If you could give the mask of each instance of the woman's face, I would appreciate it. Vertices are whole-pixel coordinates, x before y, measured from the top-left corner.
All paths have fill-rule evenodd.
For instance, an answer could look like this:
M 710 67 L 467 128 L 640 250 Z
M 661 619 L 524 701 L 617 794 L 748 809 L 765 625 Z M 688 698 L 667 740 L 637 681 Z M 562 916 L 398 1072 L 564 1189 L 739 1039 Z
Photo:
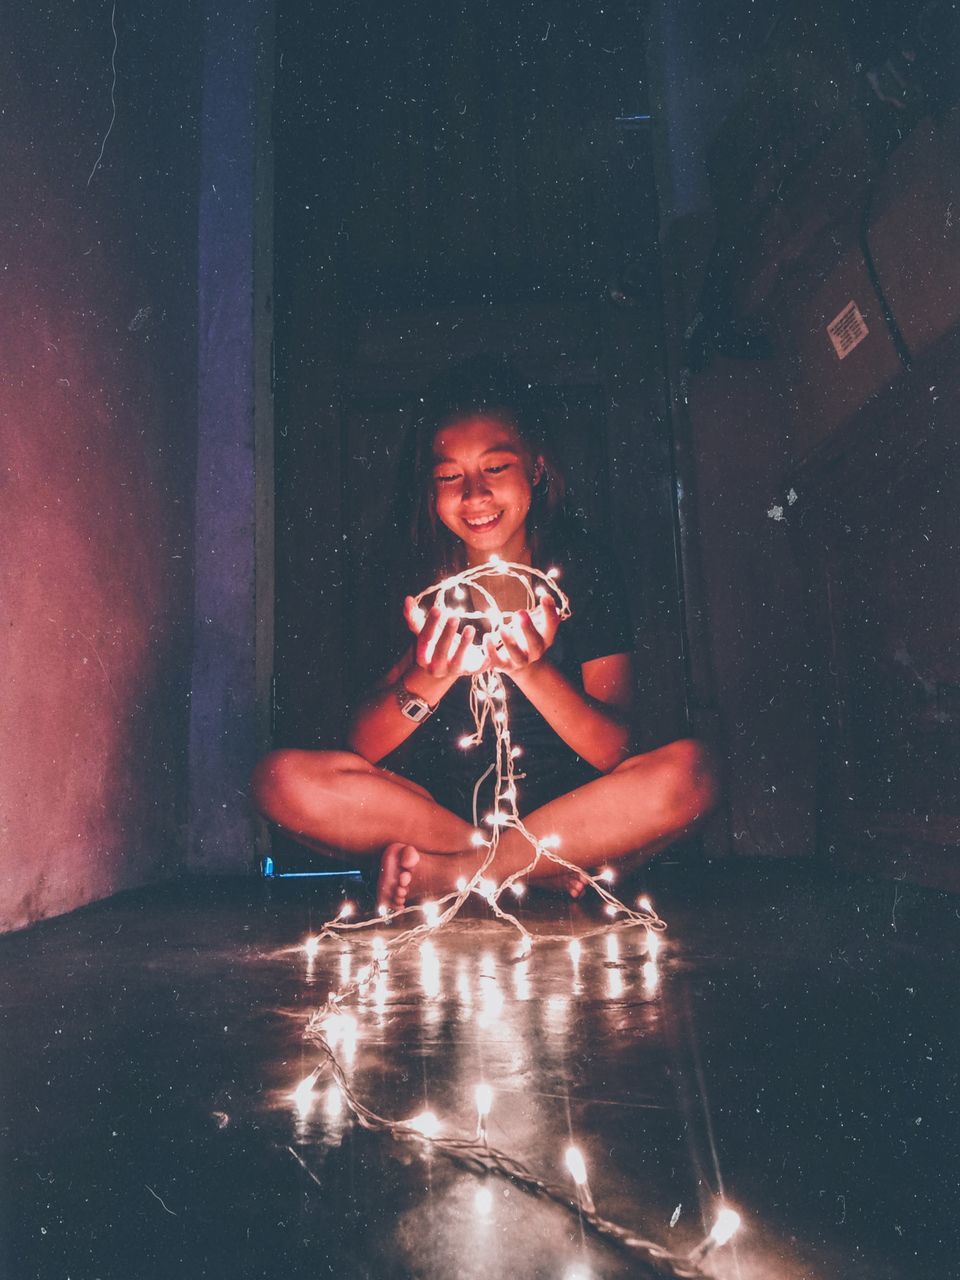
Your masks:
M 526 542 L 526 522 L 531 503 L 532 488 L 543 462 L 534 458 L 514 426 L 483 416 L 464 419 L 441 429 L 434 438 L 433 494 L 437 518 L 466 545 L 468 565 L 483 563 L 494 553 L 509 561 L 523 561 L 530 557 Z

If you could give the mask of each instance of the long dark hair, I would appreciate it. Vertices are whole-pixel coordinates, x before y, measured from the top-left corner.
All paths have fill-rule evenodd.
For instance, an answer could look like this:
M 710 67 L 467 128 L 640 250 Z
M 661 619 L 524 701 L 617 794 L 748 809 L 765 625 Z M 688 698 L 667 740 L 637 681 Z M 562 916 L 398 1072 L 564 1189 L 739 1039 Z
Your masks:
M 566 484 L 550 435 L 547 419 L 530 384 L 523 381 L 506 357 L 480 355 L 447 368 L 428 388 L 415 424 L 411 484 L 413 498 L 410 531 L 420 574 L 438 577 L 465 568 L 465 550 L 462 543 L 435 515 L 433 442 L 441 428 L 471 417 L 490 417 L 515 429 L 534 458 L 542 459 L 539 477 L 534 484 L 526 525 L 531 554 L 537 562 L 562 538 Z

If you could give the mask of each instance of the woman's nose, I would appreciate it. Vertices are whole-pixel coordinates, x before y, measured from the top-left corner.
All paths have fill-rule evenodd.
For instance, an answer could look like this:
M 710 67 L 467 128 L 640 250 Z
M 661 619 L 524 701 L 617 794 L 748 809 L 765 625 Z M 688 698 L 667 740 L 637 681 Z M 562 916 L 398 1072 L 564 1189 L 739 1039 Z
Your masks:
M 463 494 L 464 499 L 469 499 L 474 496 L 481 496 L 490 492 L 489 484 L 482 472 L 475 476 L 467 476 L 464 481 Z

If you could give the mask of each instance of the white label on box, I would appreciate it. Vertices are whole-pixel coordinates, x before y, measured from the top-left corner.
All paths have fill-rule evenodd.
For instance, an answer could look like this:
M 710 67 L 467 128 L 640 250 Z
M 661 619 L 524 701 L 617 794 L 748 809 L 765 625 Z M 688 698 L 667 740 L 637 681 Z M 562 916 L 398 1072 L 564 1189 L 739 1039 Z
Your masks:
M 842 360 L 858 345 L 862 342 L 869 332 L 863 317 L 854 301 L 850 301 L 847 305 L 827 326 L 827 331 L 838 358 Z

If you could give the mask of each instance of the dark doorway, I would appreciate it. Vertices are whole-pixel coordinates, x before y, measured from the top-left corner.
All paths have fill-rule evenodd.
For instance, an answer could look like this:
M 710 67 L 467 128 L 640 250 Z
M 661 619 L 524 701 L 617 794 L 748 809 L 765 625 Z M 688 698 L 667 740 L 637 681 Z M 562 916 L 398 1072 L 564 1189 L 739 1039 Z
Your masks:
M 278 5 L 276 129 L 277 609 L 275 739 L 278 745 L 328 747 L 340 742 L 350 693 L 370 677 L 367 634 L 379 625 L 372 569 L 393 490 L 403 434 L 424 383 L 450 360 L 483 351 L 505 352 L 552 403 L 576 502 L 618 548 L 630 592 L 639 661 L 640 714 L 650 741 L 677 733 L 683 724 L 682 646 L 674 530 L 672 455 L 662 369 L 657 222 L 641 21 L 634 6 L 622 2 L 598 11 L 571 3 L 513 5 L 504 0 L 463 8 L 417 0 L 407 5 Z

